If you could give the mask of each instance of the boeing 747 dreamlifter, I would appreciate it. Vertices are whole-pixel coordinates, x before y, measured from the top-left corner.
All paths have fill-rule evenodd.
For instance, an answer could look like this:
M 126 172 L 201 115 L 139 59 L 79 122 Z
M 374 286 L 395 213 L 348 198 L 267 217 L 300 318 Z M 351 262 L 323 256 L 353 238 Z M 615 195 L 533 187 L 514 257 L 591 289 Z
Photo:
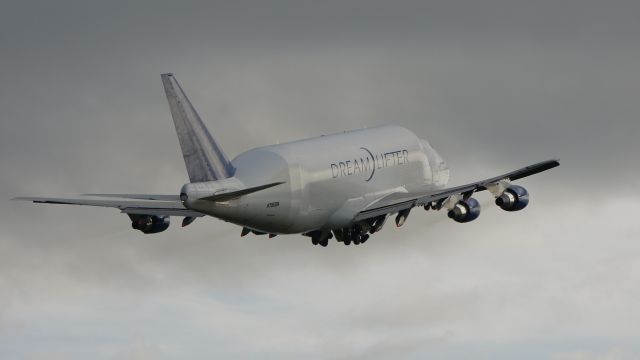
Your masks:
M 471 196 L 476 192 L 487 190 L 494 196 L 496 205 L 507 211 L 517 211 L 527 207 L 529 195 L 526 189 L 510 182 L 559 166 L 558 160 L 548 160 L 484 180 L 465 185 L 447 188 L 449 170 L 445 162 L 426 140 L 421 139 L 412 132 L 399 126 L 384 126 L 362 129 L 252 149 L 230 160 L 205 125 L 173 75 L 163 73 L 162 80 L 179 140 L 190 182 L 182 186 L 179 195 L 85 194 L 92 197 L 70 199 L 58 198 L 16 197 L 37 203 L 85 205 L 117 208 L 130 217 L 133 228 L 146 234 L 162 232 L 169 227 L 171 216 L 183 217 L 182 226 L 189 225 L 195 218 L 207 215 L 242 226 L 241 236 L 251 233 L 260 235 L 299 234 L 310 237 L 314 245 L 326 246 L 333 237 L 346 245 L 366 243 L 370 235 L 380 230 L 389 216 L 395 214 L 395 225 L 402 226 L 413 208 L 422 207 L 426 210 L 446 210 L 449 218 L 460 223 L 472 222 L 480 215 L 480 204 Z

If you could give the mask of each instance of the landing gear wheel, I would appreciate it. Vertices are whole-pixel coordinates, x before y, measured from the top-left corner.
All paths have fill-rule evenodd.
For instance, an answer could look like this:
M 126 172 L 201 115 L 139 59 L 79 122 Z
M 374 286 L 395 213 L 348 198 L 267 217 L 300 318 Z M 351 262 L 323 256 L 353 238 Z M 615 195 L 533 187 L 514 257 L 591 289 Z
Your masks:
M 318 243 L 318 237 L 314 236 L 311 239 L 312 244 L 314 245 L 318 245 L 319 241 Z
M 343 243 L 346 245 L 350 245 L 351 244 L 351 240 L 349 239 L 344 239 Z
M 323 240 L 319 241 L 319 243 L 322 247 L 326 247 L 328 244 L 328 239 L 321 239 Z

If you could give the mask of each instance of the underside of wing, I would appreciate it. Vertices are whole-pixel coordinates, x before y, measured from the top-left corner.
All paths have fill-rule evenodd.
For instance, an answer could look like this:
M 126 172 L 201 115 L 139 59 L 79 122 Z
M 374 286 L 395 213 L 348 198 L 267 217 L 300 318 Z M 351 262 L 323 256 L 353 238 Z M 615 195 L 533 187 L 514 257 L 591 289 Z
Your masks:
M 82 194 L 85 196 L 100 197 L 115 198 L 130 199 L 147 200 L 170 201 L 179 201 L 180 199 L 179 195 L 154 194 Z
M 452 211 L 459 202 L 468 200 L 473 193 L 486 190 L 490 190 L 497 199 L 505 194 L 505 201 L 517 201 L 518 194 L 512 194 L 508 191 L 510 187 L 509 181 L 513 181 L 545 171 L 555 167 L 559 166 L 559 160 L 547 160 L 491 178 L 468 184 L 421 194 L 408 194 L 404 193 L 394 194 L 373 203 L 356 215 L 354 222 L 395 213 L 401 214 L 405 212 L 407 216 L 409 209 L 418 206 L 440 210 L 443 206 Z M 523 200 L 525 195 L 528 203 L 528 194 L 525 189 L 517 186 L 511 186 L 514 193 L 518 192 Z M 505 205 L 503 209 L 509 211 L 513 211 Z

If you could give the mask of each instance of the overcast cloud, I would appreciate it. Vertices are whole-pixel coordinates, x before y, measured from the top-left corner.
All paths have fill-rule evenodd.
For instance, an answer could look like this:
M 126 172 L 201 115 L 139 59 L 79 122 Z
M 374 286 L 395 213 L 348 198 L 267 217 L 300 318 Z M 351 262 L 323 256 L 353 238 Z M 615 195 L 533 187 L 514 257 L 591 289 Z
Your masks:
M 640 359 L 640 254 L 638 138 L 640 131 L 640 3 L 634 1 L 338 1 L 121 2 L 65 1 L 0 1 L 0 285 L 0 358 L 32 359 L 335 358 L 622 360 Z M 229 155 L 234 156 L 253 147 L 366 126 L 396 122 L 430 141 L 452 168 L 452 186 L 558 156 L 562 167 L 521 181 L 533 196 L 529 208 L 519 213 L 506 213 L 493 206 L 487 194 L 478 195 L 485 209 L 474 223 L 456 225 L 443 214 L 414 210 L 404 228 L 387 227 L 364 245 L 315 247 L 302 236 L 239 237 L 240 228 L 211 218 L 148 237 L 130 228 L 129 218 L 111 209 L 36 205 L 7 200 L 18 195 L 64 196 L 90 192 L 176 193 L 187 178 L 160 80 L 162 72 L 173 72 Z

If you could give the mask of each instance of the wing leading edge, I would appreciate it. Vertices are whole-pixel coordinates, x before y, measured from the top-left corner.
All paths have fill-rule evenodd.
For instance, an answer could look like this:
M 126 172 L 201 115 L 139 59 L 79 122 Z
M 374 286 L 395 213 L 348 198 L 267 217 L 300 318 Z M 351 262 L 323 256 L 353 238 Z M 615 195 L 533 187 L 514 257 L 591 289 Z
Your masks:
M 531 165 L 494 177 L 484 180 L 464 185 L 422 194 L 398 194 L 398 196 L 392 196 L 377 202 L 364 209 L 357 214 L 354 221 L 358 221 L 367 219 L 378 216 L 394 213 L 435 202 L 441 202 L 452 196 L 456 195 L 471 196 L 472 193 L 487 190 L 489 186 L 504 180 L 507 181 L 513 181 L 551 169 L 560 165 L 558 159 L 554 159 L 541 162 Z

